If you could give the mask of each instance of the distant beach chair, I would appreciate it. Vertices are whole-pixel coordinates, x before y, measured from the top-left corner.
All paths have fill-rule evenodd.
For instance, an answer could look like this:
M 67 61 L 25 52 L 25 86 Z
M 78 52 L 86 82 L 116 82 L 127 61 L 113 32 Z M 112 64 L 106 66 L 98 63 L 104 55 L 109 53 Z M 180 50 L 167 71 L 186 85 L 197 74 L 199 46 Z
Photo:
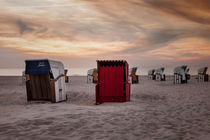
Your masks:
M 209 80 L 209 75 L 207 73 L 208 67 L 205 67 L 198 69 L 198 82 L 208 82 Z
M 155 69 L 152 69 L 148 71 L 148 79 L 151 80 L 155 80 Z
M 133 84 L 138 83 L 139 83 L 139 77 L 140 76 L 136 75 L 137 67 L 132 67 L 134 68 L 130 68 L 129 71 L 129 82 Z
M 64 71 L 65 77 L 65 83 L 68 83 L 69 81 L 69 77 L 67 76 L 68 70 L 69 69 L 65 69 Z
M 25 83 L 26 81 L 25 71 L 22 71 L 22 83 Z
M 29 81 L 29 75 L 24 73 L 26 72 L 24 71 L 22 71 L 22 83 L 26 84 L 25 83 L 28 79 Z
M 96 68 L 88 70 L 87 75 L 87 83 L 90 83 L 88 84 L 93 83 L 97 83 L 98 79 L 98 73 Z
M 160 81 L 165 81 L 165 76 L 164 72 L 165 68 L 162 67 L 155 70 L 155 80 Z
M 188 74 L 189 70 L 189 68 L 185 65 L 181 66 L 179 66 L 174 69 L 174 84 L 181 84 L 189 82 L 187 81 L 190 80 L 190 74 Z
M 104 102 L 123 102 L 130 101 L 130 84 L 128 81 L 128 73 L 129 75 L 128 67 L 129 67 L 127 62 L 124 60 L 98 60 L 97 63 L 98 77 L 98 81 L 96 87 L 96 104 L 100 104 Z
M 26 65 L 25 70 L 25 74 L 29 74 L 29 78 L 26 81 L 27 96 L 27 100 L 30 101 L 45 101 L 58 102 L 63 101 L 67 99 L 66 94 L 65 83 L 64 66 L 62 62 L 45 59 L 39 59 L 37 60 L 26 60 L 25 63 Z

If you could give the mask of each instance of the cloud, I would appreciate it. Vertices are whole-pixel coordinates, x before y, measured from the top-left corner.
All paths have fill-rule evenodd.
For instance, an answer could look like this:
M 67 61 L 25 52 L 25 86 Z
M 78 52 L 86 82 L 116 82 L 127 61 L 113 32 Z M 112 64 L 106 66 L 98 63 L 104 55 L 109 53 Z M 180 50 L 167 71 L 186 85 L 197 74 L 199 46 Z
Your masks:
M 189 38 L 194 37 L 203 38 L 209 40 L 210 36 L 209 31 L 210 31 L 210 27 L 206 25 L 208 22 L 209 5 L 210 7 L 209 1 L 193 1 L 190 3 L 187 1 L 176 1 L 174 0 L 170 1 L 162 0 L 158 1 L 148 0 L 150 1 L 144 0 L 141 1 L 137 0 L 128 0 L 119 2 L 107 0 L 108 1 L 96 1 L 84 0 L 88 3 L 93 6 L 101 13 L 105 15 L 105 19 L 112 22 L 113 26 L 117 25 L 116 29 L 123 27 L 127 29 L 127 32 L 133 35 L 135 34 L 135 37 L 131 37 L 134 39 L 127 40 L 133 45 L 131 45 L 116 53 L 129 54 L 136 54 L 153 50 L 160 48 L 184 38 Z M 119 38 L 122 37 L 122 33 L 119 34 Z M 204 26 L 199 25 L 204 23 Z M 200 24 L 193 24 L 198 23 Z
M 158 49 L 163 48 L 168 45 L 175 42 L 179 42 L 179 40 L 187 38 L 202 38 L 205 40 L 209 40 L 210 36 L 209 31 L 210 33 L 210 29 L 206 28 L 198 27 L 190 28 L 192 27 L 183 27 L 169 28 L 165 27 L 165 28 L 158 29 L 154 29 L 150 31 L 150 32 L 146 34 L 145 38 L 140 38 L 139 40 L 135 41 L 132 42 L 133 45 L 131 45 L 127 48 L 126 48 L 118 53 L 125 53 L 123 54 L 130 53 L 137 54 Z M 193 45 L 194 42 L 191 43 Z M 200 46 L 201 48 L 203 47 L 201 46 Z M 190 41 L 189 44 L 190 45 Z
M 188 20 L 202 24 L 210 24 L 210 14 L 209 16 L 210 10 L 210 1 L 208 0 L 191 0 L 190 2 L 187 0 L 178 1 L 174 0 L 170 1 L 166 0 L 160 0 L 156 1 L 152 0 L 144 0 L 145 3 L 159 11 L 163 11 L 164 12 L 173 15 L 171 16 L 176 16 L 181 17 Z
M 100 58 L 123 59 L 133 60 L 137 63 L 147 64 L 147 62 L 153 64 L 152 58 L 156 59 L 156 61 L 160 61 L 168 63 L 176 59 L 186 57 L 195 61 L 195 57 L 201 60 L 205 56 L 207 60 L 210 56 L 209 47 L 210 29 L 209 20 L 210 6 L 209 1 L 205 0 L 197 1 L 193 0 L 190 2 L 186 0 L 182 1 L 169 0 L 161 0 L 157 1 L 149 0 L 125 0 L 121 1 L 105 0 L 58 0 L 50 1 L 34 0 L 30 1 L 10 0 L 2 0 L 0 10 L 0 35 L 1 47 L 20 51 L 28 56 L 28 54 L 35 56 L 39 55 L 53 57 L 63 56 L 77 58 L 80 63 L 84 57 L 92 60 Z M 69 63 L 73 63 L 73 58 Z M 200 50 L 196 49 L 197 46 Z
M 24 21 L 18 20 L 16 23 L 19 29 L 19 33 L 22 34 L 25 32 L 30 32 L 35 30 L 31 27 L 30 28 L 28 24 L 27 26 L 27 23 L 22 22 Z

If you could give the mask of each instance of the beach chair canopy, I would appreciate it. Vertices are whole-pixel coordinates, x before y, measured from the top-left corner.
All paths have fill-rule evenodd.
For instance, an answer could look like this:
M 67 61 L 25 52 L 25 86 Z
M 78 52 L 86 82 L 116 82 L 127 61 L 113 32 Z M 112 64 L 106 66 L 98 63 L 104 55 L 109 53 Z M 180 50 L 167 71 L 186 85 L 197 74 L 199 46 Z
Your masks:
M 178 74 L 182 74 L 180 73 L 184 72 L 186 73 L 189 72 L 189 67 L 188 69 L 186 65 L 181 65 L 183 66 L 179 66 L 174 69 L 174 73 Z
M 166 68 L 162 67 L 155 70 L 156 75 L 157 74 L 163 74 L 165 69 Z
M 208 69 L 208 67 L 204 67 L 199 69 L 198 70 L 198 74 L 206 74 L 206 73 Z
M 67 75 L 68 71 L 68 69 L 65 69 L 64 72 L 65 75 Z
M 133 67 L 132 69 L 131 67 L 132 71 L 135 71 L 136 72 L 138 68 L 137 67 Z
M 47 59 L 38 59 L 34 60 L 25 60 L 26 66 L 25 70 L 25 74 L 35 74 L 33 75 L 38 74 L 36 75 L 41 74 L 47 74 L 49 73 L 53 76 L 50 78 L 56 79 L 59 75 L 64 74 L 64 66 L 62 62 L 58 61 L 51 60 Z
M 150 75 L 154 74 L 155 70 L 156 69 L 152 69 L 148 71 L 148 75 Z
M 98 70 L 96 68 L 92 68 L 94 69 L 91 69 L 87 71 L 87 75 L 93 75 L 93 72 Z

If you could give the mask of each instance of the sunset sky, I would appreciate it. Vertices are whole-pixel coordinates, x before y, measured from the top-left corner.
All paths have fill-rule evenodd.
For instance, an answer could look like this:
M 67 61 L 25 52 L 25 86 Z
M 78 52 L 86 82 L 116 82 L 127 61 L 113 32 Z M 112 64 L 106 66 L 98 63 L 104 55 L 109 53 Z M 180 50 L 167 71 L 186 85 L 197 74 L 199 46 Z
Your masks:
M 62 61 L 67 68 L 88 68 L 96 67 L 96 59 L 124 59 L 128 61 L 131 67 L 136 66 L 143 69 L 155 68 L 163 66 L 171 70 L 177 65 L 186 64 L 193 68 L 205 66 L 210 66 L 210 1 L 208 0 L 152 0 L 24 0 L 0 0 L 0 69 L 7 68 L 24 68 L 24 60 L 28 59 L 47 58 Z

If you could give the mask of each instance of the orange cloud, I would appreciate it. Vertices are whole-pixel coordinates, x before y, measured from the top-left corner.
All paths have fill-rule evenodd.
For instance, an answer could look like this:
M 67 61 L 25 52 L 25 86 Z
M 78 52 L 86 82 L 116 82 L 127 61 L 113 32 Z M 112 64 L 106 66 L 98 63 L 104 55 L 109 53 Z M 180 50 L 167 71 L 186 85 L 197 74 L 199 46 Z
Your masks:
M 154 50 L 150 51 L 151 55 L 154 54 L 160 56 L 165 56 L 167 57 L 162 57 L 163 59 L 180 60 L 191 60 L 200 59 L 201 57 L 208 56 L 210 55 L 210 41 L 200 38 L 185 38 L 177 41 L 172 42 L 166 46 L 159 49 Z M 170 56 L 172 57 L 169 57 Z
M 1 44 L 6 47 L 10 48 L 14 48 L 25 51 L 26 52 L 30 52 L 31 54 L 36 53 L 44 53 L 58 55 L 82 56 L 90 56 L 104 54 L 111 52 L 116 51 L 122 50 L 124 46 L 128 46 L 129 44 L 125 42 L 93 42 L 91 41 L 87 42 L 70 41 L 58 39 L 46 39 L 26 37 L 24 38 L 15 37 L 11 38 L 5 37 L 0 37 Z

